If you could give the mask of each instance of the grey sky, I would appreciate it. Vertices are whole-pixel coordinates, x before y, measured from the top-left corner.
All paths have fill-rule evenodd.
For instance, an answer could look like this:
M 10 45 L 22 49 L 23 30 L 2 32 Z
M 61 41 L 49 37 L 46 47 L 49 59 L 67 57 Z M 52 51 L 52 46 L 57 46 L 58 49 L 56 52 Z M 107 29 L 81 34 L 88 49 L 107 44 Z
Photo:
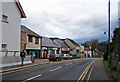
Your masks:
M 104 31 L 107 31 L 107 26 L 108 4 L 108 0 L 33 0 L 20 0 L 22 6 L 27 16 L 27 19 L 22 19 L 22 24 L 27 26 L 42 36 L 52 37 L 69 38 L 70 38 L 79 42 L 80 41 L 82 42 L 86 40 L 97 39 L 102 40 L 106 40 L 107 37 L 108 36 L 103 34 Z M 111 17 L 112 23 L 111 21 L 112 29 L 113 30 L 115 26 L 117 21 L 118 9 L 118 1 L 120 0 L 111 0 Z

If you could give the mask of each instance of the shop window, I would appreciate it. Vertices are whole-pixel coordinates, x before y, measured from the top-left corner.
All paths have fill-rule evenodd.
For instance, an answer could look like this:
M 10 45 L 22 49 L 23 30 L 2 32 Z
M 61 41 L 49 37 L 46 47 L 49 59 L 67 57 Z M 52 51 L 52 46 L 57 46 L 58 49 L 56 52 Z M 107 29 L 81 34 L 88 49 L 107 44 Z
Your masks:
M 32 36 L 28 36 L 28 42 L 32 42 Z
M 39 38 L 37 36 L 35 39 L 35 44 L 39 44 Z

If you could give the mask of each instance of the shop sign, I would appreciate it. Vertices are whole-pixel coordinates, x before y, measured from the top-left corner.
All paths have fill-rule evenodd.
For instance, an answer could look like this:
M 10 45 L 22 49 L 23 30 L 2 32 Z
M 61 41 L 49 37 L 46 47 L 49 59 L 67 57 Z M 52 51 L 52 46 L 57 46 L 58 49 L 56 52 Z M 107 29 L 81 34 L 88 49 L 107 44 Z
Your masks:
M 53 50 L 57 50 L 57 48 L 53 48 Z
M 44 50 L 48 48 L 44 47 L 41 49 Z
M 52 50 L 54 48 L 47 48 L 48 50 Z
M 26 47 L 26 49 L 38 50 L 41 48 L 36 48 Z
M 69 51 L 71 49 L 67 48 L 62 48 L 62 51 Z

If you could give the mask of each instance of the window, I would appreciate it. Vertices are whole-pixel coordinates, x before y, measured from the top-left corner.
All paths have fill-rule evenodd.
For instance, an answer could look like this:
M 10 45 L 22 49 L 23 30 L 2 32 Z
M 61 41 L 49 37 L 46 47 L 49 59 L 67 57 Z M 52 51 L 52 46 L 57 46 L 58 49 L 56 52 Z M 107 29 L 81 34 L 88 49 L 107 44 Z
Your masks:
M 32 42 L 32 36 L 28 36 L 28 42 Z
M 2 15 L 2 21 L 8 23 L 8 16 L 4 15 Z
M 7 44 L 2 44 L 2 49 L 6 49 L 7 48 Z
M 39 38 L 37 36 L 35 39 L 35 44 L 39 44 Z

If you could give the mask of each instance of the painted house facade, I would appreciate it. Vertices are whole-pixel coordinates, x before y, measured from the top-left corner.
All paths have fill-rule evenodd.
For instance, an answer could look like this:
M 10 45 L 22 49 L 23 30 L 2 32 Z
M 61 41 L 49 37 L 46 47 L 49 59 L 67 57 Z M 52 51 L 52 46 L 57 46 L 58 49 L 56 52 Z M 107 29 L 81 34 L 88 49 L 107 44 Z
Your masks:
M 92 54 L 91 47 L 85 47 L 84 49 L 84 53 L 85 57 L 90 58 L 88 57 L 92 57 Z
M 60 54 L 61 52 L 61 48 L 60 50 L 61 46 L 60 46 L 50 39 L 46 37 L 42 37 L 42 58 L 48 58 L 50 54 Z
M 41 46 L 42 42 L 41 44 L 42 40 L 42 37 L 28 28 L 25 26 L 21 25 L 21 50 L 26 50 L 28 54 L 29 55 L 33 55 L 34 56 L 35 54 L 36 58 L 40 58 L 41 56 Z
M 70 48 L 70 53 L 73 54 L 80 54 L 80 48 L 79 44 L 72 40 L 72 39 L 67 38 L 66 37 L 65 42 Z
M 2 21 L 1 19 L 2 23 L 2 42 L 1 47 L 2 45 L 2 51 L 20 51 L 20 34 L 21 22 L 21 18 L 26 18 L 26 16 L 20 4 L 17 0 L 11 0 L 11 2 L 2 2 Z M 15 2 L 16 1 L 18 2 Z

